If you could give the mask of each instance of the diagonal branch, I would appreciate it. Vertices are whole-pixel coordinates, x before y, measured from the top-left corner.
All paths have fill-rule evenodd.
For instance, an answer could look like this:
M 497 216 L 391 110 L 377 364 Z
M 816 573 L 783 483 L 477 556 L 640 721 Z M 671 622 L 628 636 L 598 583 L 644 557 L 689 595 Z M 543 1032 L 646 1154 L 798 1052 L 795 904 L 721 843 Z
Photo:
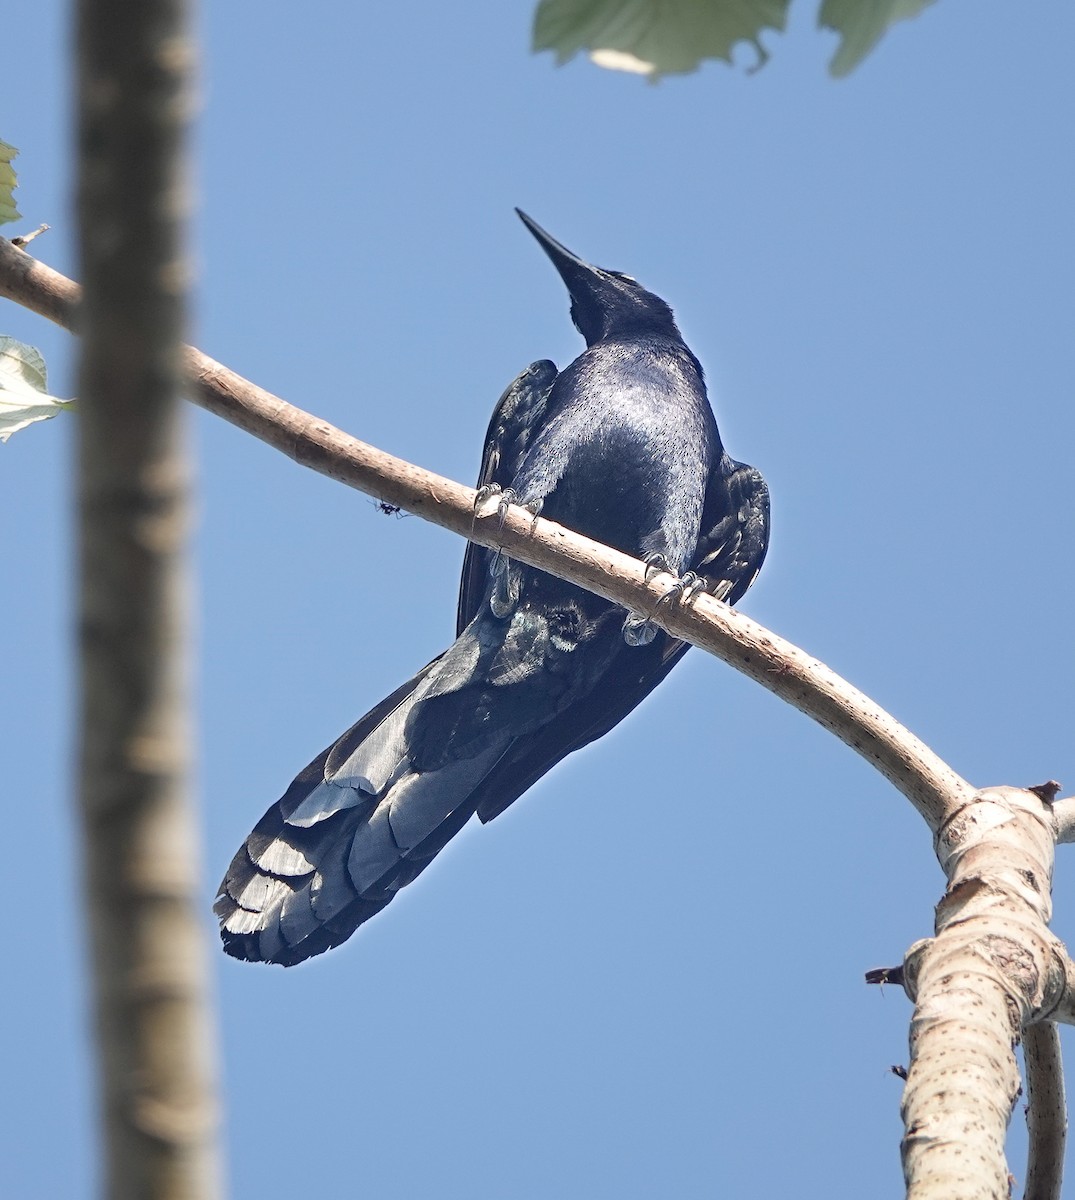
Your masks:
M 513 506 L 501 526 L 495 510 L 474 514 L 475 491 L 377 450 L 254 385 L 194 348 L 187 348 L 185 366 L 191 397 L 195 402 L 278 449 L 301 464 L 422 517 L 485 546 L 502 548 L 520 561 L 553 573 L 636 612 L 652 613 L 661 627 L 722 659 L 819 722 L 870 762 L 911 801 L 934 831 L 953 808 L 973 795 L 974 789 L 929 748 L 878 705 L 816 659 L 743 615 L 710 597 L 700 596 L 688 606 L 657 605 L 670 586 L 667 575 L 646 579 L 643 563 Z M 0 294 L 74 331 L 80 294 L 78 285 L 0 239 Z

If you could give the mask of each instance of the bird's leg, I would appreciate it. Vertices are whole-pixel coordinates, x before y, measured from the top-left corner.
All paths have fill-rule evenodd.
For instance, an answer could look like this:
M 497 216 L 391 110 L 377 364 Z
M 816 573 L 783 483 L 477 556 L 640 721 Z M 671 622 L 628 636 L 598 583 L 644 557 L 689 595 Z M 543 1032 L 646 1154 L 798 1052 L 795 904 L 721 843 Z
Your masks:
M 531 522 L 530 531 L 532 535 L 544 502 L 542 498 L 524 503 L 520 501 L 516 493 L 511 489 L 507 489 L 501 495 L 501 500 L 498 506 L 499 520 L 499 529 L 502 529 L 509 504 L 514 503 L 531 513 Z M 494 571 L 500 563 L 503 555 L 502 549 L 498 549 L 494 558 L 493 567 Z M 504 562 L 508 561 L 505 557 Z
M 516 501 L 517 497 L 513 489 L 504 489 L 499 483 L 490 483 L 477 489 L 473 506 L 472 531 L 480 509 L 493 497 L 497 497 L 498 531 L 502 529 L 509 506 Z M 495 553 L 491 566 L 491 572 L 495 574 L 501 567 L 502 550 L 498 548 Z
M 511 560 L 498 547 L 488 569 L 494 582 L 490 594 L 490 608 L 494 615 L 501 618 L 511 613 L 518 601 L 521 580 L 517 569 L 513 569 Z M 493 497 L 497 497 L 498 531 L 502 530 L 510 505 L 516 504 L 526 509 L 531 515 L 531 533 L 543 506 L 543 498 L 523 503 L 516 490 L 492 483 L 477 489 L 474 505 L 474 514 L 476 520 L 479 508 Z
M 479 487 L 476 491 L 472 511 L 471 534 L 473 534 L 478 516 L 485 503 L 495 495 L 499 494 L 502 488 L 497 484 L 489 484 Z
M 497 618 L 504 618 L 513 612 L 518 602 L 521 584 L 521 577 L 518 567 L 505 555 L 498 551 L 490 567 L 492 585 L 489 595 L 490 610 Z
M 639 613 L 629 612 L 624 622 L 622 633 L 626 643 L 631 646 L 646 645 L 654 639 L 658 628 L 651 619 Z M 648 583 L 652 575 L 662 573 L 671 573 L 664 553 L 655 552 L 645 556 L 645 579 Z

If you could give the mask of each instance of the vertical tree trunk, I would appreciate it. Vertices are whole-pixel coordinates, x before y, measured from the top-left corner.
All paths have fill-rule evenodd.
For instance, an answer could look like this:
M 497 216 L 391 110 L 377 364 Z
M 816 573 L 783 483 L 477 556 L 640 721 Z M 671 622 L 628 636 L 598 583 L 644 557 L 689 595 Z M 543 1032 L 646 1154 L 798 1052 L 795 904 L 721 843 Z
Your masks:
M 180 343 L 184 322 L 185 265 L 181 237 L 186 205 L 182 149 L 188 114 L 192 52 L 184 0 L 80 0 L 78 7 L 78 211 L 84 284 L 78 462 L 81 690 L 79 784 L 105 1150 L 105 1194 L 114 1199 L 206 1200 L 219 1194 L 211 1026 L 207 1011 L 204 949 L 194 903 L 197 873 L 195 825 L 189 802 L 189 748 L 186 536 L 189 478 L 179 392 Z

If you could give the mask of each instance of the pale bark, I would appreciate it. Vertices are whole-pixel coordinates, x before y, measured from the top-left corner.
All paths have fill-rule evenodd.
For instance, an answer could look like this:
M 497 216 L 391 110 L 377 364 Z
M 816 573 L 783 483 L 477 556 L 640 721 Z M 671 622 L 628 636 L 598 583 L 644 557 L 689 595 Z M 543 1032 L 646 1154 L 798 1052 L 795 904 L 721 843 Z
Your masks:
M 912 1028 L 912 1063 L 904 1107 L 908 1124 L 904 1147 L 909 1193 L 917 1197 L 1008 1196 L 1008 1182 L 1002 1142 L 1017 1083 L 1012 1046 L 1037 1021 L 1075 1016 L 1075 972 L 1047 926 L 1056 820 L 1042 794 L 1005 787 L 979 793 L 887 713 L 822 664 L 741 614 L 703 594 L 688 605 L 659 604 L 671 581 L 664 575 L 646 580 L 643 564 L 515 507 L 500 522 L 494 504 L 474 516 L 474 491 L 384 454 L 250 384 L 194 349 L 187 350 L 188 383 L 195 401 L 282 450 L 296 461 L 487 545 L 505 548 L 513 557 L 580 584 L 634 611 L 652 613 L 660 626 L 725 660 L 824 725 L 884 773 L 912 802 L 935 833 L 937 853 L 951 883 L 938 911 L 937 937 L 913 947 L 902 975 L 916 1006 Z M 78 298 L 76 285 L 0 244 L 0 292 L 70 328 Z M 1044 1164 L 1049 1156 L 1042 1142 L 1037 1159 Z
M 190 482 L 180 399 L 185 273 L 181 234 L 185 210 L 182 151 L 187 115 L 191 49 L 183 0 L 82 0 L 78 8 L 78 211 L 85 300 L 78 315 L 81 334 L 78 480 L 80 705 L 78 763 L 85 892 L 97 1041 L 100 1112 L 104 1135 L 104 1194 L 115 1200 L 211 1200 L 219 1191 L 205 954 L 197 903 L 197 852 L 189 795 L 190 754 L 187 533 Z
M 905 963 L 904 986 L 916 1005 L 910 1031 L 911 1062 L 902 1108 L 906 1131 L 902 1148 L 908 1195 L 916 1200 L 970 1200 L 971 1196 L 1004 1199 L 1009 1195 L 1008 1171 L 1003 1152 L 1005 1131 L 1018 1094 L 1018 1074 L 1014 1049 L 1026 1027 L 1053 1016 L 1066 988 L 1066 951 L 1047 926 L 1051 915 L 1051 882 L 1055 841 L 1048 804 L 1034 791 L 1001 787 L 981 791 L 952 814 L 936 834 L 934 849 L 950 883 L 936 913 L 936 936 L 911 948 Z
M 1058 843 L 1066 843 L 1075 842 L 1075 797 L 1067 797 L 1053 802 L 1052 808 L 1053 816 L 1056 823 L 1057 839 Z
M 1028 1170 L 1023 1200 L 1060 1200 L 1067 1131 L 1067 1110 L 1059 1034 L 1056 1024 L 1050 1021 L 1036 1024 L 1025 1030 L 1023 1038 L 1027 1101 L 1026 1109 L 1029 1140 Z

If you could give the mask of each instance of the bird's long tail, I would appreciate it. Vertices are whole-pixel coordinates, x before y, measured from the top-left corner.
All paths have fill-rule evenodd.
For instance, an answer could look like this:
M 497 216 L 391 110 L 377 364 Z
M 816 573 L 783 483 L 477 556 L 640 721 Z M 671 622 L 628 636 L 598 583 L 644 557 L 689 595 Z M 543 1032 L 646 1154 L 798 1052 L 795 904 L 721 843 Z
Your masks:
M 388 904 L 398 889 L 413 880 L 474 813 L 473 793 L 511 740 L 508 734 L 474 729 L 467 746 L 468 722 L 455 715 L 455 753 L 449 761 L 438 760 L 437 747 L 452 739 L 443 738 L 442 714 L 467 706 L 456 685 L 473 670 L 478 652 L 477 639 L 464 635 L 451 649 L 390 695 L 313 761 L 262 818 L 233 859 L 222 882 L 215 906 L 226 952 L 239 959 L 293 965 L 345 941 L 359 925 Z
M 658 641 L 647 647 L 626 648 L 620 634 L 622 609 L 537 572 L 507 589 L 515 604 L 498 616 L 499 575 L 490 598 L 450 648 L 372 710 L 310 764 L 263 817 L 234 858 L 221 885 L 216 905 L 226 952 L 238 958 L 292 965 L 341 943 L 415 878 L 476 811 L 483 822 L 492 819 L 568 752 L 602 734 L 631 710 L 668 670 L 681 652 Z

